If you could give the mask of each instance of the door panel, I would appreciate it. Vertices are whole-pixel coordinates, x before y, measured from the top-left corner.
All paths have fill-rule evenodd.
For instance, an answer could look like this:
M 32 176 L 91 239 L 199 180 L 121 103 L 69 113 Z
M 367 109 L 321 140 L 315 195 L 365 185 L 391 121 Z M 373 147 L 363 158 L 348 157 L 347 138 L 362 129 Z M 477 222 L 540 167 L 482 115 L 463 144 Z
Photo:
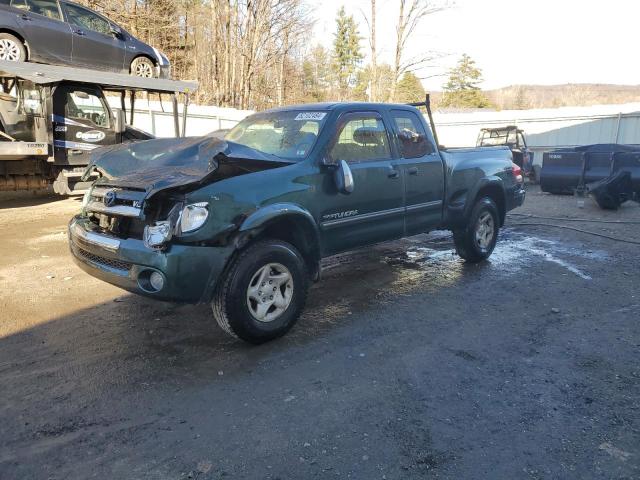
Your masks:
M 402 178 L 396 161 L 392 159 L 387 130 L 381 117 L 374 113 L 360 113 L 346 115 L 339 123 L 336 136 L 329 154 L 332 161 L 346 160 L 353 174 L 354 190 L 349 196 L 336 192 L 330 170 L 326 172 L 327 180 L 324 184 L 322 201 L 319 212 L 323 235 L 323 243 L 328 253 L 333 253 L 364 245 L 401 237 L 404 231 L 404 207 Z
M 91 151 L 99 146 L 116 144 L 116 136 L 108 110 L 100 90 L 89 87 L 62 85 L 55 89 L 53 95 L 53 130 L 55 163 L 66 165 L 88 165 L 88 157 Z
M 67 64 L 71 62 L 72 43 L 70 26 L 64 22 L 57 0 L 23 0 L 19 2 L 13 2 L 11 5 L 23 11 L 17 14 L 17 20 L 23 30 L 25 38 L 28 43 L 32 60 Z
M 393 126 L 402 159 L 400 163 L 404 178 L 406 209 L 406 235 L 413 235 L 427 231 L 440 224 L 442 217 L 442 200 L 444 196 L 444 173 L 443 164 L 439 154 L 433 145 L 420 118 L 413 111 L 397 110 L 392 110 L 391 114 Z
M 118 72 L 123 71 L 126 44 L 120 37 L 113 34 L 111 25 L 107 20 L 92 12 L 79 6 L 71 4 L 64 4 L 67 20 L 71 26 L 73 40 L 72 59 L 75 64 L 91 67 L 99 67 Z

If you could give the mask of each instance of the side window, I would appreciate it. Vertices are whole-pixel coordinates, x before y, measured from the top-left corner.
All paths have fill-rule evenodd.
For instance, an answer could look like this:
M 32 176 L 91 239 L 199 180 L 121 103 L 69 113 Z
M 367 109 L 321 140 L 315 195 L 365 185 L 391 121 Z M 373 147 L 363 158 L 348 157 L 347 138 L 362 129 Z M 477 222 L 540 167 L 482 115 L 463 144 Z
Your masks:
M 347 121 L 340 132 L 337 140 L 330 153 L 332 159 L 336 161 L 341 160 L 352 162 L 371 160 L 379 160 L 390 159 L 391 157 L 387 133 L 382 120 L 374 116 L 368 117 L 365 116 Z
M 392 114 L 397 130 L 401 153 L 404 158 L 418 158 L 432 153 L 435 151 L 431 143 L 428 139 L 426 132 L 422 123 L 418 117 L 414 112 L 394 110 Z
M 65 106 L 65 118 L 89 121 L 96 126 L 107 128 L 109 127 L 109 117 L 103 101 L 95 95 L 84 91 L 68 91 Z
M 26 9 L 35 14 L 41 15 L 49 18 L 55 20 L 62 21 L 62 19 L 57 0 L 24 0 L 27 8 Z M 15 6 L 18 6 L 17 1 Z
M 10 6 L 23 10 L 27 10 L 29 9 L 25 2 L 25 0 L 11 0 L 10 5 Z
M 72 4 L 66 3 L 65 7 L 69 23 L 78 27 L 104 34 L 109 35 L 111 31 L 111 27 L 108 21 L 88 10 Z

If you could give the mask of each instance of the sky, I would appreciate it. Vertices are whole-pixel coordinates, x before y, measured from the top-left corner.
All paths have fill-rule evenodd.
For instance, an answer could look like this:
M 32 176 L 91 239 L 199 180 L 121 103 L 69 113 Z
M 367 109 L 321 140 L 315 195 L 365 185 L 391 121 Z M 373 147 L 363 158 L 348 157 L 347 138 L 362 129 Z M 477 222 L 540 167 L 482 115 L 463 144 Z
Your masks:
M 483 90 L 518 84 L 609 83 L 635 85 L 640 84 L 640 56 L 637 49 L 640 44 L 640 0 L 454 0 L 455 4 L 450 8 L 426 18 L 413 36 L 407 51 L 407 56 L 416 56 L 425 51 L 441 52 L 445 56 L 435 65 L 415 72 L 428 90 L 439 90 L 446 79 L 446 73 L 465 52 L 471 56 L 482 70 L 484 79 Z M 360 34 L 366 37 L 368 31 L 363 12 L 370 13 L 370 0 L 324 0 L 314 11 L 316 22 L 314 33 L 315 41 L 331 49 L 336 13 L 343 4 L 348 13 L 353 14 L 360 27 Z M 391 63 L 395 45 L 395 30 L 398 0 L 377 0 L 377 39 L 380 61 Z M 368 39 L 364 38 L 361 44 L 365 53 L 369 53 Z

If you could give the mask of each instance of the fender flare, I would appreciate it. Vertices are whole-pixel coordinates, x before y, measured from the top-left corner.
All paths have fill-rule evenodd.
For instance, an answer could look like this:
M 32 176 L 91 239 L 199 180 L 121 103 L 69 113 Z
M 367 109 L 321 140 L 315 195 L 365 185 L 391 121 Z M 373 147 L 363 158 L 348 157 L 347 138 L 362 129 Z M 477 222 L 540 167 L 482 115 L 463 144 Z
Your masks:
M 455 199 L 449 199 L 447 208 L 449 223 L 456 225 L 464 225 L 475 204 L 475 201 L 480 191 L 488 187 L 497 188 L 502 192 L 502 201 L 504 206 L 506 199 L 506 191 L 502 179 L 495 175 L 491 175 L 479 179 L 463 196 L 464 201 L 460 202 Z
M 291 216 L 304 218 L 310 225 L 313 229 L 316 235 L 319 235 L 318 227 L 311 213 L 305 209 L 295 204 L 287 203 L 275 203 L 260 208 L 250 214 L 241 224 L 239 228 L 240 233 L 256 229 L 264 226 L 273 220 Z

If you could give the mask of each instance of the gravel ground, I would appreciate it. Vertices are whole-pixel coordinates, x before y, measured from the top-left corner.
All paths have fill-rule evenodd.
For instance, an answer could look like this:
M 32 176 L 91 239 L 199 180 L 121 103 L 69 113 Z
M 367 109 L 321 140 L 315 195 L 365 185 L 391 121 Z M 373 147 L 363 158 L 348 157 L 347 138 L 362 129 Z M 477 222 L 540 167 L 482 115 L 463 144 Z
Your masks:
M 162 303 L 124 293 L 83 273 L 70 262 L 64 227 L 79 201 L 44 198 L 3 200 L 0 217 L 0 479 L 304 479 L 308 478 L 399 479 L 640 479 L 640 261 L 638 246 L 558 228 L 515 225 L 519 223 L 555 223 L 640 242 L 640 224 L 581 223 L 510 216 L 492 260 L 476 266 L 465 265 L 453 255 L 450 234 L 437 232 L 327 259 L 323 279 L 313 287 L 305 315 L 286 338 L 256 348 L 228 339 L 212 321 L 208 307 Z M 544 195 L 532 187 L 520 214 L 640 222 L 640 205 L 627 203 L 619 212 L 602 212 L 590 202 L 580 210 L 573 198 Z

